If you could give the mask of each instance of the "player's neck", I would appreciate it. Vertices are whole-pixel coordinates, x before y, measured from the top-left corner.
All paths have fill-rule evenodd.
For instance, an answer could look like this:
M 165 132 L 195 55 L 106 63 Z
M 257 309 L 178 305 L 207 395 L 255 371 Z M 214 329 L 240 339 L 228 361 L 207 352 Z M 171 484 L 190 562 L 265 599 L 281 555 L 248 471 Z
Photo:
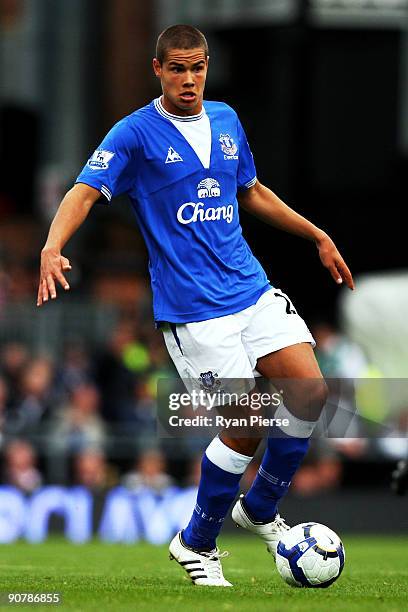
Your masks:
M 181 109 L 176 106 L 163 94 L 160 99 L 162 105 L 165 110 L 169 113 L 176 116 L 183 117 L 194 116 L 198 115 L 202 112 L 203 106 L 202 99 L 195 106 L 190 109 L 185 110 Z

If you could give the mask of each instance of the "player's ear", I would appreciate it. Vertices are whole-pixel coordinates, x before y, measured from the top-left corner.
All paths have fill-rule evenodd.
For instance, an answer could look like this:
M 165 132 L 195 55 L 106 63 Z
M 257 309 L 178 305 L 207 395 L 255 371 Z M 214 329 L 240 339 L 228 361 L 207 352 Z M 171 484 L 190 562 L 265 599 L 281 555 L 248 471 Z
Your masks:
M 160 61 L 156 58 L 153 58 L 153 69 L 156 77 L 160 77 L 162 68 Z

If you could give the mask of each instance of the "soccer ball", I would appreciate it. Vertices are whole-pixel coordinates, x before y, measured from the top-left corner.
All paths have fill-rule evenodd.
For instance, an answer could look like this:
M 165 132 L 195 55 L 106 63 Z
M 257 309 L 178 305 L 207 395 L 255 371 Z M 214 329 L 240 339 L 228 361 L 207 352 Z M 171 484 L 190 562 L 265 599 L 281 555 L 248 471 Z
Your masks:
M 340 575 L 343 569 L 345 560 L 345 551 L 342 543 L 338 535 L 327 527 L 318 523 L 310 522 L 296 525 L 284 534 L 277 547 L 276 564 L 279 573 L 286 583 L 295 587 L 322 588 L 330 586 Z

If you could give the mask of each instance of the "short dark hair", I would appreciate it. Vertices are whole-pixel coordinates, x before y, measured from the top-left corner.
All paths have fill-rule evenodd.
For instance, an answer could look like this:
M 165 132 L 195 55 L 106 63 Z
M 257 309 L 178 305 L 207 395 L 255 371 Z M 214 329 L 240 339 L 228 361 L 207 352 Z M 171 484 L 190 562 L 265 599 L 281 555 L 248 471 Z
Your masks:
M 209 50 L 207 41 L 203 33 L 193 26 L 189 25 L 178 24 L 166 28 L 158 37 L 156 48 L 156 57 L 161 64 L 165 61 L 166 54 L 169 49 L 188 49 L 201 48 L 205 51 L 206 58 L 209 54 Z

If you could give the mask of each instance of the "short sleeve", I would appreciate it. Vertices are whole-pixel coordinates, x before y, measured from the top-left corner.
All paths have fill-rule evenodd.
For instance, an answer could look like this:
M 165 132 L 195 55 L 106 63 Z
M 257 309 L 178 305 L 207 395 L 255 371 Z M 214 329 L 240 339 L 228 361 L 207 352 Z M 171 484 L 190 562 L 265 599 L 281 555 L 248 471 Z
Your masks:
M 127 118 L 118 123 L 112 128 L 92 155 L 77 178 L 75 183 L 84 183 L 99 190 L 107 202 L 111 201 L 112 197 L 126 193 L 134 186 L 136 178 L 136 168 L 138 145 L 137 132 L 129 127 Z
M 239 153 L 239 160 L 237 176 L 237 183 L 238 189 L 246 189 L 251 187 L 255 184 L 257 179 L 256 174 L 256 170 L 253 156 L 248 143 L 246 135 L 242 126 L 238 118 Z

